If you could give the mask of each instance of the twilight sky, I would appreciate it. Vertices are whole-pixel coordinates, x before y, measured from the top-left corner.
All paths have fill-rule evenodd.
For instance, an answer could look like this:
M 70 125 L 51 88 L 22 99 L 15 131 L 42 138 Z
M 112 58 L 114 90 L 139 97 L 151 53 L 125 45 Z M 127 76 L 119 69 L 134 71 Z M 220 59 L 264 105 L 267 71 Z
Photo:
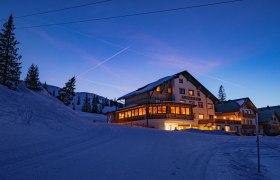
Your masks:
M 249 0 L 228 4 L 141 16 L 118 19 L 45 27 L 21 29 L 20 27 L 80 20 L 150 11 L 181 7 L 216 2 L 220 0 L 115 0 L 110 2 L 58 12 L 35 16 L 15 19 L 16 31 L 16 37 L 21 42 L 19 46 L 23 64 L 22 78 L 24 78 L 28 68 L 33 62 L 39 66 L 41 81 L 52 85 L 61 86 L 72 76 L 77 75 L 77 91 L 92 92 L 110 98 L 119 97 L 142 86 L 165 76 L 186 70 L 192 74 L 216 96 L 220 85 L 225 87 L 227 99 L 250 97 L 257 107 L 280 104 L 280 0 Z M 1 3 L 0 12 L 1 26 L 10 14 L 17 16 L 67 7 L 98 1 L 99 0 L 50 0 L 46 1 L 28 0 L 10 0 Z

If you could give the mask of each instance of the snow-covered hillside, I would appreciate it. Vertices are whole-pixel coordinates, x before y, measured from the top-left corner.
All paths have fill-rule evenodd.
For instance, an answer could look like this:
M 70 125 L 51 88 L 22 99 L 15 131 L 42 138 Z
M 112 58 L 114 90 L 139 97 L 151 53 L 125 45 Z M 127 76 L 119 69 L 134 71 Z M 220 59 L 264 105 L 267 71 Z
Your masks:
M 67 107 L 62 103 L 58 100 L 50 95 L 44 90 L 39 91 L 37 92 L 27 89 L 23 83 L 21 83 L 17 91 L 10 90 L 0 85 L 0 107 L 1 111 L 0 118 L 1 119 L 0 124 L 1 126 L 6 125 L 19 125 L 30 126 L 47 127 L 53 129 L 79 129 L 84 127 L 85 121 L 76 114 L 71 108 Z
M 139 179 L 193 179 L 198 180 L 202 179 L 213 180 L 219 179 L 223 180 L 272 179 L 280 179 L 279 153 L 280 137 L 261 137 L 261 165 L 262 174 L 257 174 L 256 146 L 255 137 L 244 137 L 221 135 L 202 134 L 198 132 L 178 131 L 171 132 L 152 129 L 128 127 L 102 123 L 93 123 L 83 118 L 70 108 L 65 106 L 46 92 L 33 92 L 20 85 L 19 91 L 11 91 L 0 85 L 0 180 L 7 180 L 58 180 L 65 179 L 69 180 L 116 179 L 124 180 Z

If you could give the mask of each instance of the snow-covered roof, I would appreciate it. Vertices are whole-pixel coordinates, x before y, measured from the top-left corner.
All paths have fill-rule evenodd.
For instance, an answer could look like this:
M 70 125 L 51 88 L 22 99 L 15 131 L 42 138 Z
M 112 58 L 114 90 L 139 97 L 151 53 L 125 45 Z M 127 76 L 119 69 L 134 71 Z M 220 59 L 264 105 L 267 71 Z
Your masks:
M 183 71 L 176 74 L 162 78 L 152 83 L 146 85 L 138 89 L 119 98 L 118 99 L 118 100 L 122 99 L 126 99 L 140 94 L 154 90 L 159 86 L 169 81 L 178 77 L 181 75 L 185 76 L 192 84 L 198 88 L 205 94 L 207 94 L 210 99 L 215 103 L 219 101 L 214 95 L 197 80 L 188 72 L 187 71 Z
M 144 86 L 138 89 L 137 90 L 127 94 L 119 98 L 120 99 L 124 99 L 140 94 L 150 91 L 154 90 L 155 89 L 160 85 L 174 78 L 174 75 L 170 76 L 168 76 L 160 79 L 154 82 Z
M 273 119 L 272 118 L 273 114 L 274 114 L 278 117 L 280 118 L 280 106 L 275 106 L 269 107 L 270 106 L 266 107 L 257 109 L 259 110 L 259 114 L 258 118 L 259 122 L 267 122 Z
M 246 98 L 242 98 L 238 99 L 225 101 L 216 105 L 215 110 L 218 113 L 223 113 L 236 112 L 240 111 L 240 108 L 248 101 L 252 103 L 253 104 L 249 98 L 247 96 Z

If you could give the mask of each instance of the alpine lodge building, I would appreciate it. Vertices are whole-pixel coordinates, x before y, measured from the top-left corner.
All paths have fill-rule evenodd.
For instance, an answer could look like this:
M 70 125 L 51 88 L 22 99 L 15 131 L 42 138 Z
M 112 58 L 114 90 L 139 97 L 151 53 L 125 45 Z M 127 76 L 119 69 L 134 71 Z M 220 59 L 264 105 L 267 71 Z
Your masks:
M 199 128 L 199 120 L 214 120 L 215 112 L 215 106 L 219 101 L 217 98 L 187 71 L 184 71 L 173 75 L 165 77 L 138 89 L 119 98 L 118 100 L 125 100 L 125 104 L 124 108 L 111 112 L 107 113 L 109 123 L 110 122 L 124 125 L 139 126 L 162 129 L 165 130 L 179 130 L 191 128 Z

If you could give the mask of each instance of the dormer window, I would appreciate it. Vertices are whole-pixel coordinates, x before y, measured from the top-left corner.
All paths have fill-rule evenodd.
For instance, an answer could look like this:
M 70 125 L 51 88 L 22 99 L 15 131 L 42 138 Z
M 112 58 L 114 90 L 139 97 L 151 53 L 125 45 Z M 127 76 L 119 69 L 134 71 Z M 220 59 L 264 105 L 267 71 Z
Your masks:
M 183 83 L 183 79 L 179 79 L 179 83 Z

